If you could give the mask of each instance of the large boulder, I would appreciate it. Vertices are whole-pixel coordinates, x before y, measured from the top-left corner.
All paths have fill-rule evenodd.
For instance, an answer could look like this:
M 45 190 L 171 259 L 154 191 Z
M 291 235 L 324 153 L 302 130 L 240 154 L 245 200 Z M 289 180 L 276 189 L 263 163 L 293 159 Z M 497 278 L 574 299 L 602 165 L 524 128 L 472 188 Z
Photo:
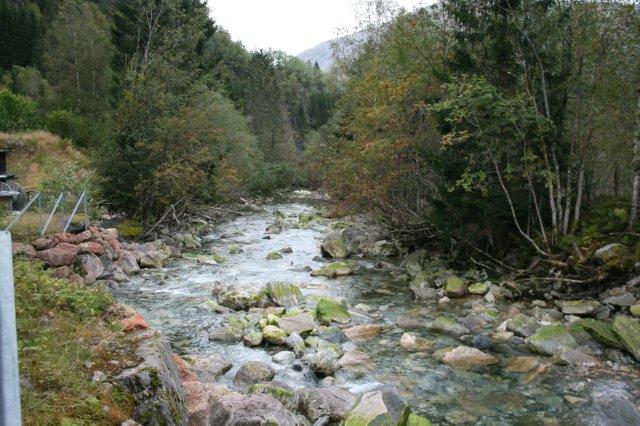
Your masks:
M 315 422 L 322 417 L 328 417 L 331 422 L 339 423 L 345 419 L 352 408 L 357 401 L 357 397 L 346 390 L 338 387 L 325 387 L 323 388 L 306 388 L 300 389 L 295 393 L 297 401 L 297 408 L 308 419 L 312 422 Z
M 96 255 L 88 253 L 78 255 L 76 262 L 81 270 L 81 274 L 84 278 L 85 284 L 92 284 L 105 273 L 105 269 L 103 264 L 101 260 Z
M 287 307 L 287 308 L 297 306 L 304 304 L 305 300 L 298 286 L 294 284 L 283 282 L 271 282 L 267 284 L 266 289 L 267 294 L 272 301 L 278 306 Z
M 640 362 L 640 319 L 633 318 L 622 315 L 617 315 L 613 321 L 613 330 L 619 338 L 626 349 Z
M 137 274 L 140 270 L 138 263 L 134 254 L 126 250 L 122 250 L 120 254 L 120 258 L 115 262 L 122 270 L 125 274 L 130 275 Z
M 183 386 L 185 394 L 185 403 L 189 421 L 188 426 L 206 426 L 210 425 L 211 407 L 220 396 L 231 394 L 227 386 L 221 384 L 205 383 L 197 381 L 190 381 L 188 382 L 183 382 Z
M 317 305 L 315 310 L 316 316 L 322 323 L 328 324 L 333 321 L 341 323 L 345 323 L 350 322 L 351 316 L 344 306 L 336 301 L 328 298 L 322 298 Z
M 139 264 L 142 268 L 163 268 L 165 260 L 169 258 L 169 255 L 165 251 L 161 250 L 156 250 L 154 251 L 149 251 L 145 253 L 140 257 Z
M 388 425 L 405 425 L 410 415 L 410 411 L 395 387 L 387 385 L 379 389 L 362 394 L 358 402 L 347 416 L 344 426 L 365 426 Z
M 600 248 L 594 253 L 594 257 L 598 260 L 603 263 L 607 263 L 625 255 L 628 249 L 623 245 L 618 243 L 612 243 Z
M 316 324 L 314 318 L 309 312 L 303 312 L 298 314 L 284 317 L 278 318 L 277 323 L 278 327 L 286 332 L 286 334 L 290 334 L 294 333 L 301 334 L 311 331 L 316 328 Z
M 575 325 L 573 326 L 580 327 L 588 332 L 596 340 L 605 345 L 617 348 L 622 348 L 622 344 L 613 329 L 612 323 L 610 322 L 587 318 L 586 319 L 582 319 L 573 324 Z
M 304 421 L 290 412 L 277 400 L 271 396 L 259 394 L 253 395 L 226 395 L 219 398 L 213 403 L 211 413 L 209 424 L 217 426 L 236 426 L 240 425 L 253 426 L 274 426 L 272 425 L 292 426 L 305 425 Z
M 321 377 L 331 376 L 335 374 L 339 367 L 338 360 L 338 356 L 335 351 L 328 349 L 324 349 L 318 351 L 318 352 L 306 355 L 303 359 L 309 366 L 309 368 Z
M 325 240 L 321 246 L 322 255 L 329 258 L 342 259 L 346 258 L 349 255 L 346 243 L 341 239 L 335 238 Z
M 275 371 L 269 364 L 258 361 L 249 361 L 242 365 L 235 375 L 234 380 L 237 383 L 252 384 L 269 381 L 273 379 L 275 375 Z
M 54 247 L 37 252 L 37 257 L 49 266 L 57 267 L 60 266 L 68 266 L 73 264 L 79 251 L 78 246 L 68 243 L 63 242 L 58 244 Z
M 216 353 L 212 354 L 204 355 L 189 355 L 183 357 L 187 364 L 189 369 L 197 376 L 199 381 L 206 382 L 214 382 L 219 377 L 229 372 L 234 365 L 225 357 Z
M 541 328 L 534 334 L 527 338 L 526 340 L 533 350 L 542 355 L 552 356 L 557 352 L 564 349 L 574 349 L 577 347 L 577 343 L 569 332 L 562 325 L 549 325 Z
M 153 330 L 142 331 L 136 340 L 139 345 L 136 350 L 136 354 L 142 361 L 138 366 L 123 371 L 116 379 L 130 391 L 133 396 L 135 403 L 133 418 L 140 423 L 156 425 L 187 425 L 187 412 L 185 406 L 185 396 L 177 366 L 174 360 L 173 353 L 168 339 L 158 332 Z
M 485 366 L 500 363 L 499 359 L 491 355 L 485 353 L 475 348 L 464 346 L 460 346 L 444 352 L 436 356 L 436 358 L 450 366 L 466 370 L 469 369 L 480 366 Z

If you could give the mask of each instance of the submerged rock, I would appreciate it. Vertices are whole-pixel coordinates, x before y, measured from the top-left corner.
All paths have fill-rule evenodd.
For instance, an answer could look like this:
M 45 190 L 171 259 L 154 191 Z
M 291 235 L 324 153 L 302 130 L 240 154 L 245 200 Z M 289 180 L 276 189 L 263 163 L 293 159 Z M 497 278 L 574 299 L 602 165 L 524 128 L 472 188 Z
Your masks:
M 371 338 L 379 335 L 383 331 L 383 326 L 379 324 L 365 324 L 361 325 L 357 325 L 346 329 L 345 328 L 344 333 L 348 339 L 352 340 L 363 339 Z
M 462 369 L 469 369 L 480 366 L 485 366 L 500 363 L 499 359 L 491 355 L 485 353 L 475 348 L 464 346 L 459 346 L 443 353 L 440 360 L 450 366 Z
M 418 352 L 429 352 L 435 350 L 435 344 L 432 342 L 422 337 L 416 336 L 411 333 L 405 333 L 401 336 L 400 343 L 401 347 L 409 351 Z
M 457 337 L 470 333 L 470 330 L 468 328 L 454 320 L 443 316 L 435 318 L 435 321 L 428 325 L 428 329 Z
M 540 329 L 533 335 L 527 338 L 526 340 L 531 347 L 538 353 L 542 355 L 552 356 L 557 352 L 563 349 L 573 349 L 577 347 L 577 343 L 569 332 L 562 325 L 551 325 L 549 326 L 545 326 Z

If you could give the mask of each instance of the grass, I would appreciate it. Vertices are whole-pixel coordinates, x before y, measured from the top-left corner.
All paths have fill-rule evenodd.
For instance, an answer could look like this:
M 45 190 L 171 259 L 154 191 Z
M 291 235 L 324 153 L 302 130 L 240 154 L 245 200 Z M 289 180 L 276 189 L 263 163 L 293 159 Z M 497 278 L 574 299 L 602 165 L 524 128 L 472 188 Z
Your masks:
M 38 263 L 15 259 L 14 270 L 15 274 L 16 304 L 23 424 L 28 425 L 59 424 L 70 425 L 104 425 L 119 424 L 130 417 L 133 404 L 131 395 L 121 385 L 115 385 L 111 388 L 92 383 L 93 372 L 100 370 L 110 378 L 119 373 L 127 362 L 135 361 L 133 350 L 135 344 L 121 330 L 119 323 L 110 321 L 108 310 L 115 302 L 109 294 L 64 280 L 54 278 Z
M 15 225 L 11 228 L 12 238 L 13 242 L 22 242 L 26 243 L 38 238 L 42 227 L 45 224 L 48 217 L 48 212 L 39 213 L 37 212 L 26 212 Z M 64 225 L 68 219 L 69 213 L 65 212 L 65 214 L 55 214 L 47 230 L 46 235 L 51 235 L 62 232 Z M 3 230 L 14 218 L 14 216 L 0 213 L 0 230 Z M 84 214 L 78 213 L 74 218 L 72 225 L 82 226 L 84 219 Z

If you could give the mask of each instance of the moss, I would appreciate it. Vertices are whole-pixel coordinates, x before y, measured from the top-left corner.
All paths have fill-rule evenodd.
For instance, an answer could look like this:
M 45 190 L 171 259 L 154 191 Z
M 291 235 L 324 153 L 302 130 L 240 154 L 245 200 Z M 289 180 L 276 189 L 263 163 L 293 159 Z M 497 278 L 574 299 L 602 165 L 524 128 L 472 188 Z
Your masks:
M 592 337 L 605 345 L 618 348 L 622 347 L 621 343 L 616 335 L 610 322 L 602 321 L 588 318 L 586 319 L 582 319 L 576 322 L 571 328 L 577 327 L 581 328 L 588 332 Z
M 272 383 L 260 383 L 251 385 L 248 389 L 248 394 L 265 394 L 270 395 L 281 402 L 286 405 L 294 396 L 294 392 L 289 389 L 276 385 Z
M 348 322 L 350 320 L 351 316 L 344 306 L 337 302 L 331 299 L 326 298 L 322 298 L 316 307 L 315 312 L 318 319 L 323 323 L 328 324 L 332 321 L 344 322 Z
M 405 424 L 407 426 L 431 426 L 432 423 L 426 418 L 412 413 L 409 415 Z
M 117 229 L 120 236 L 126 239 L 136 239 L 142 235 L 144 231 L 144 228 L 142 224 L 132 219 L 126 219 L 116 225 L 116 229 Z

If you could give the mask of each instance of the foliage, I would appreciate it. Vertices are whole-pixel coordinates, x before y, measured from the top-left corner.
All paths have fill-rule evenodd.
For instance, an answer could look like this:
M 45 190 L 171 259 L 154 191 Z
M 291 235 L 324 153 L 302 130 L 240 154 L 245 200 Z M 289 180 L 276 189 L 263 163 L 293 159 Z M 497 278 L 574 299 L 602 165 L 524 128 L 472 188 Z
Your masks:
M 77 147 L 88 148 L 91 144 L 100 140 L 103 132 L 100 120 L 91 120 L 85 116 L 75 114 L 71 111 L 67 110 L 55 110 L 48 113 L 44 118 L 44 123 L 47 130 L 63 138 L 70 139 Z
M 34 60 L 36 46 L 43 31 L 42 15 L 37 4 L 33 2 L 16 2 L 9 0 L 0 0 L 0 21 L 2 24 L 0 27 L 0 69 L 9 69 L 14 65 L 27 66 L 32 64 Z
M 286 163 L 267 163 L 262 167 L 254 178 L 250 187 L 251 190 L 260 193 L 267 194 L 276 190 L 276 189 L 288 187 L 293 183 L 294 171 L 291 165 Z
M 34 127 L 37 121 L 36 112 L 36 103 L 31 99 L 25 96 L 17 95 L 6 89 L 0 89 L 0 131 L 4 132 L 11 131 L 20 131 L 30 129 Z
M 68 421 L 77 423 L 106 424 L 120 423 L 130 417 L 132 408 L 132 397 L 121 386 L 115 386 L 112 390 L 104 391 L 91 381 L 91 371 L 85 366 L 90 362 L 95 364 L 95 368 L 108 372 L 108 360 L 118 360 L 132 359 L 128 352 L 114 352 L 108 348 L 117 341 L 117 336 L 102 323 L 100 318 L 113 303 L 112 297 L 106 293 L 64 280 L 54 278 L 40 265 L 17 259 L 14 265 L 15 279 L 16 309 L 21 380 L 29 384 L 22 387 L 21 397 L 24 424 L 59 424 Z M 108 411 L 104 410 L 104 406 L 110 407 Z

